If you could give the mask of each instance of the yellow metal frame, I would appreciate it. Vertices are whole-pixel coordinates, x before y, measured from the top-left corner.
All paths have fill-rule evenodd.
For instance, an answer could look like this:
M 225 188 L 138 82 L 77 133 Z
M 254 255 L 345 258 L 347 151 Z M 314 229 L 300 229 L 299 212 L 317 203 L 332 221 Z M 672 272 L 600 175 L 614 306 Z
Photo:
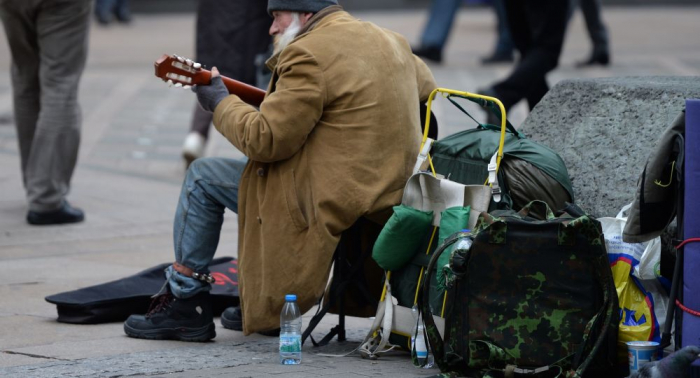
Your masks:
M 496 172 L 498 172 L 503 155 L 506 132 L 506 114 L 505 107 L 498 98 L 444 88 L 436 88 L 430 95 L 428 99 L 423 136 L 420 147 L 421 152 L 428 138 L 430 123 L 430 118 L 432 104 L 438 93 L 442 93 L 445 98 L 451 94 L 465 97 L 485 100 L 497 104 L 501 112 L 501 133 L 498 150 Z M 424 268 L 421 268 L 414 300 L 414 305 L 416 304 L 420 286 L 424 272 Z M 428 159 L 433 176 L 437 176 L 429 152 Z M 437 227 L 434 227 L 430 242 L 426 254 L 429 254 L 430 246 L 435 235 Z M 380 302 L 384 302 L 386 295 L 386 286 L 385 284 L 380 298 Z M 443 300 L 443 304 L 440 317 L 444 317 L 444 310 L 447 297 L 446 292 Z M 391 276 L 390 270 L 386 276 L 387 282 Z
M 501 101 L 494 97 L 487 96 L 444 88 L 438 88 L 433 91 L 429 97 L 427 104 L 426 121 L 425 120 L 424 131 L 421 146 L 421 151 L 428 138 L 428 135 L 430 123 L 430 112 L 432 107 L 432 103 L 438 93 L 442 93 L 444 98 L 447 95 L 452 94 L 472 98 L 480 99 L 495 103 L 498 105 L 501 112 L 501 136 L 499 144 L 497 160 L 497 166 L 496 170 L 498 171 L 503 154 L 503 150 L 505 141 L 506 129 L 506 113 L 505 108 Z M 431 160 L 431 168 L 434 175 L 436 175 Z

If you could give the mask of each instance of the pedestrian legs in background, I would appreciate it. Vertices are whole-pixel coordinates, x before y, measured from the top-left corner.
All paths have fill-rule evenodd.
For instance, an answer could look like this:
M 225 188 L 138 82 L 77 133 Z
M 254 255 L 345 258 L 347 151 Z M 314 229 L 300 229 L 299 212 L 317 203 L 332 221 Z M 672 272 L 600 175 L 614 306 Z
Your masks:
M 485 65 L 496 63 L 509 63 L 514 61 L 514 47 L 508 24 L 505 6 L 503 2 L 505 0 L 493 0 L 492 4 L 496 15 L 497 23 L 497 42 L 493 54 L 490 56 L 482 58 L 481 63 Z
M 190 132 L 184 140 L 182 153 L 188 167 L 195 160 L 203 156 L 206 142 L 208 138 L 211 123 L 213 118 L 213 114 L 202 109 L 197 102 L 194 107 Z
M 609 40 L 608 32 L 606 27 L 602 20 L 601 11 L 601 4 L 600 0 L 578 0 L 582 12 L 585 20 L 587 30 L 593 46 L 592 52 L 590 56 L 587 60 L 581 61 L 576 64 L 577 67 L 584 67 L 598 64 L 606 66 L 610 63 Z M 571 14 L 575 8 L 572 3 Z
M 433 0 L 429 13 L 428 20 L 423 32 L 420 46 L 413 48 L 414 54 L 421 57 L 437 63 L 442 62 L 442 52 L 451 31 L 455 16 L 463 0 Z
M 58 3 L 25 0 L 0 2 L 0 14 L 9 44 L 12 57 L 12 80 L 15 120 L 19 145 L 22 175 L 29 208 L 27 220 L 30 224 L 40 225 L 81 222 L 84 218 L 83 212 L 69 205 L 66 199 L 77 160 L 82 119 L 78 99 L 78 87 L 87 57 L 89 21 L 91 2 L 86 0 Z
M 128 23 L 131 21 L 131 17 L 129 5 L 129 0 L 96 0 L 94 9 L 96 18 L 99 23 L 103 25 L 109 24 L 112 20 L 113 14 L 120 23 Z
M 115 14 L 118 21 L 124 23 L 129 23 L 131 20 L 131 15 L 129 5 L 129 0 L 116 0 Z
M 112 16 L 112 9 L 114 0 L 95 0 L 95 5 L 94 10 L 95 16 L 98 22 L 103 25 L 106 25 L 110 23 Z
M 554 0 L 505 0 L 508 23 L 515 46 L 520 55 L 519 61 L 507 78 L 489 88 L 482 89 L 477 92 L 490 95 L 500 99 L 508 110 L 522 99 L 526 99 L 531 110 L 539 102 L 549 89 L 546 80 L 546 74 L 557 67 L 562 48 L 567 21 L 568 1 Z
M 262 54 L 266 56 L 271 44 L 271 38 L 268 33 L 272 20 L 267 11 L 267 2 L 258 0 L 223 1 L 219 0 L 199 0 L 197 13 L 196 34 L 196 61 L 209 68 L 216 66 L 223 75 L 250 85 L 261 86 L 257 81 L 261 69 L 265 67 L 263 58 L 260 67 L 256 65 L 256 58 Z M 196 104 L 191 121 L 190 130 L 183 143 L 182 155 L 187 166 L 194 160 L 203 156 L 213 116 Z
M 163 292 L 154 299 L 155 306 L 145 315 L 131 315 L 124 324 L 125 333 L 130 337 L 150 339 L 173 339 L 185 341 L 206 341 L 216 337 L 209 297 L 211 283 L 205 277 L 209 274 L 208 267 L 217 249 L 226 208 L 238 213 L 238 186 L 247 161 L 219 158 L 203 158 L 192 163 L 187 172 L 182 188 L 174 220 L 173 234 L 175 258 L 176 264 L 166 269 L 167 283 Z

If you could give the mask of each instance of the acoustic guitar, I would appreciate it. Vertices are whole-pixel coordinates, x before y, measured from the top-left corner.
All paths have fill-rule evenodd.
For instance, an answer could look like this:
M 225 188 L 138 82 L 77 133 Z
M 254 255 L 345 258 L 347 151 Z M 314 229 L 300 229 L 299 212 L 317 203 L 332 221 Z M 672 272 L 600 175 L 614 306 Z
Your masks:
M 201 64 L 185 58 L 175 55 L 169 55 L 165 54 L 154 63 L 155 69 L 155 75 L 171 85 L 188 88 L 194 85 L 206 85 L 210 84 L 211 78 L 211 71 L 204 69 Z M 245 102 L 253 106 L 259 107 L 265 96 L 266 92 L 258 88 L 221 75 L 224 84 L 230 93 L 236 95 Z
M 154 63 L 155 69 L 155 75 L 170 85 L 187 88 L 193 85 L 206 85 L 210 84 L 211 76 L 211 72 L 203 68 L 201 64 L 179 56 L 165 54 Z M 266 92 L 258 88 L 224 76 L 222 75 L 223 82 L 230 94 L 235 94 L 245 102 L 255 107 L 259 107 L 265 96 Z M 432 112 L 430 114 L 431 120 L 430 124 L 435 126 L 430 128 L 428 138 L 437 139 L 438 124 Z M 425 116 L 427 112 L 426 104 L 420 103 L 421 126 L 425 124 Z

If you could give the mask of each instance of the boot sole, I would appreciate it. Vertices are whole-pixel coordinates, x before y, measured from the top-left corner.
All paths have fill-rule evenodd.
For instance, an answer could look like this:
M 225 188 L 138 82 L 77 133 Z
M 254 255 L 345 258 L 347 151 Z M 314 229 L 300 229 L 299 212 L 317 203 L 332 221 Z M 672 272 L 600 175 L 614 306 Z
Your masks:
M 215 338 L 216 335 L 214 322 L 200 328 L 168 328 L 152 330 L 141 330 L 130 327 L 128 324 L 124 323 L 124 330 L 127 335 L 134 338 L 157 340 L 175 340 L 193 342 L 205 342 Z

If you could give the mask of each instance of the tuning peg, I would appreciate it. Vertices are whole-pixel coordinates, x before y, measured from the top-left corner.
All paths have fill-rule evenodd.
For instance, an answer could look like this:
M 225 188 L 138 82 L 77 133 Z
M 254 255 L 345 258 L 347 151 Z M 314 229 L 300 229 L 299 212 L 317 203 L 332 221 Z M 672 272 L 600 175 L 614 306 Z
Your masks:
M 184 85 L 183 88 L 184 89 L 189 89 L 193 86 L 188 85 Z
M 199 63 L 195 62 L 194 64 L 193 62 L 193 68 L 198 69 L 199 69 L 203 66 Z
M 173 83 L 173 82 L 172 80 L 168 80 L 167 83 L 169 87 L 172 87 Z
M 186 59 L 185 62 L 188 66 L 192 66 L 194 62 L 190 59 Z
M 177 56 L 176 55 L 177 60 L 184 63 L 185 59 L 183 57 Z
M 177 88 L 181 88 L 183 86 L 182 83 L 176 83 L 175 86 Z

